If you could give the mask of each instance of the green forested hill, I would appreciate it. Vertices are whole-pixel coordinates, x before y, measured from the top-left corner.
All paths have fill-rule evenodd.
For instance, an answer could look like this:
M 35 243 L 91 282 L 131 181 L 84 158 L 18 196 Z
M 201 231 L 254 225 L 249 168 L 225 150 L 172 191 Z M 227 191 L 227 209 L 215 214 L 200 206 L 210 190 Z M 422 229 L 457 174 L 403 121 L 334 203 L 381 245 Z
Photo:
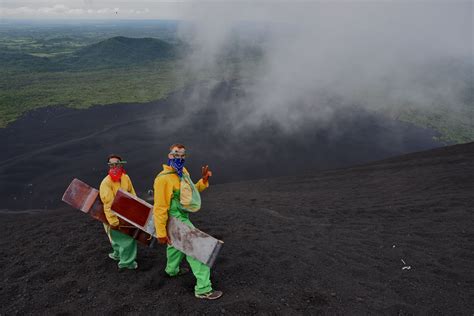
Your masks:
M 11 70 L 48 71 L 81 70 L 95 68 L 113 68 L 133 65 L 137 65 L 153 61 L 171 59 L 177 56 L 175 46 L 160 39 L 150 38 L 130 38 L 118 36 L 83 47 L 68 55 L 55 57 L 40 57 L 30 54 L 7 49 L 0 50 L 0 66 Z
M 161 40 L 153 38 L 130 38 L 118 36 L 85 47 L 80 49 L 70 56 L 59 59 L 59 63 L 66 68 L 70 67 L 75 68 L 86 68 L 97 67 L 101 68 L 127 66 L 153 61 L 159 59 L 169 59 L 176 56 L 176 51 L 173 45 Z

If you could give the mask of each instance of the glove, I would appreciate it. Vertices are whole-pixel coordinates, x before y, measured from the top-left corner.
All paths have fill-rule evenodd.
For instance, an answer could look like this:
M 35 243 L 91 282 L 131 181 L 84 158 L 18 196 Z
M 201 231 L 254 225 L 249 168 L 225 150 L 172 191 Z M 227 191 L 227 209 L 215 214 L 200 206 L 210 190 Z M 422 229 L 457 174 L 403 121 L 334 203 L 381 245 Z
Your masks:
M 212 175 L 212 173 L 209 169 L 208 165 L 202 167 L 202 179 L 204 184 L 207 184 L 208 182 L 209 177 L 213 176 Z
M 160 244 L 166 244 L 170 245 L 171 243 L 170 238 L 169 240 L 168 236 L 164 237 L 159 237 L 157 238 Z

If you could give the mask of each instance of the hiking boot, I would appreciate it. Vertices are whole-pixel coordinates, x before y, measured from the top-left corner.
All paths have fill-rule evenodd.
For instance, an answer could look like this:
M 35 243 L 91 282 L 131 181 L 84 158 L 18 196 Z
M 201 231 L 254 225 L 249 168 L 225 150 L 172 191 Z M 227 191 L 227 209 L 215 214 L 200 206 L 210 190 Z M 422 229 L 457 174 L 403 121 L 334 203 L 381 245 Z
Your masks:
M 196 299 L 197 298 L 204 299 L 214 300 L 220 298 L 223 294 L 223 292 L 221 291 L 210 291 L 210 292 L 202 294 L 195 294 Z
M 109 253 L 108 256 L 110 258 L 115 261 L 119 261 L 121 259 L 113 253 Z

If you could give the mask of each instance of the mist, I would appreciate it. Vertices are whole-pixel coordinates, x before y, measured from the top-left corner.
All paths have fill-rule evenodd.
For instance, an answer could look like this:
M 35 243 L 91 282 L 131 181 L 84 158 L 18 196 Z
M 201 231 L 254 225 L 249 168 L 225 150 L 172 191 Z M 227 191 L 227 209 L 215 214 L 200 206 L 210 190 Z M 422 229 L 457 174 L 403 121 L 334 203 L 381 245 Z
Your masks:
M 473 5 L 472 1 L 458 2 L 377 2 L 373 1 L 335 2 L 304 2 L 288 3 L 267 1 L 254 3 L 246 2 L 202 3 L 193 2 L 182 6 L 182 22 L 179 32 L 180 38 L 190 46 L 190 52 L 177 75 L 184 81 L 190 78 L 203 79 L 190 93 L 183 94 L 185 119 L 192 119 L 194 114 L 210 107 L 210 102 L 222 82 L 231 83 L 231 95 L 212 106 L 218 117 L 215 126 L 233 133 L 241 133 L 267 122 L 274 123 L 285 132 L 294 133 L 310 125 L 314 128 L 327 129 L 329 125 L 334 132 L 344 127 L 337 123 L 337 113 L 346 108 L 357 108 L 395 117 L 408 106 L 424 111 L 440 106 L 454 109 L 470 101 L 465 99 L 473 83 Z

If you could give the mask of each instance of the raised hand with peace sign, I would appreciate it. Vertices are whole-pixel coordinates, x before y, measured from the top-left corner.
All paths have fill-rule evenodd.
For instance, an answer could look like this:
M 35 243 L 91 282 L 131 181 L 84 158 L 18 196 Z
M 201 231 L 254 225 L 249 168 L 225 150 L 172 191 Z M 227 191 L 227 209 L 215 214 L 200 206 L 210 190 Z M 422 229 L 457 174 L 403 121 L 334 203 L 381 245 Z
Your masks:
M 203 183 L 207 185 L 209 177 L 213 176 L 212 175 L 212 173 L 209 169 L 208 165 L 202 167 L 202 177 Z

